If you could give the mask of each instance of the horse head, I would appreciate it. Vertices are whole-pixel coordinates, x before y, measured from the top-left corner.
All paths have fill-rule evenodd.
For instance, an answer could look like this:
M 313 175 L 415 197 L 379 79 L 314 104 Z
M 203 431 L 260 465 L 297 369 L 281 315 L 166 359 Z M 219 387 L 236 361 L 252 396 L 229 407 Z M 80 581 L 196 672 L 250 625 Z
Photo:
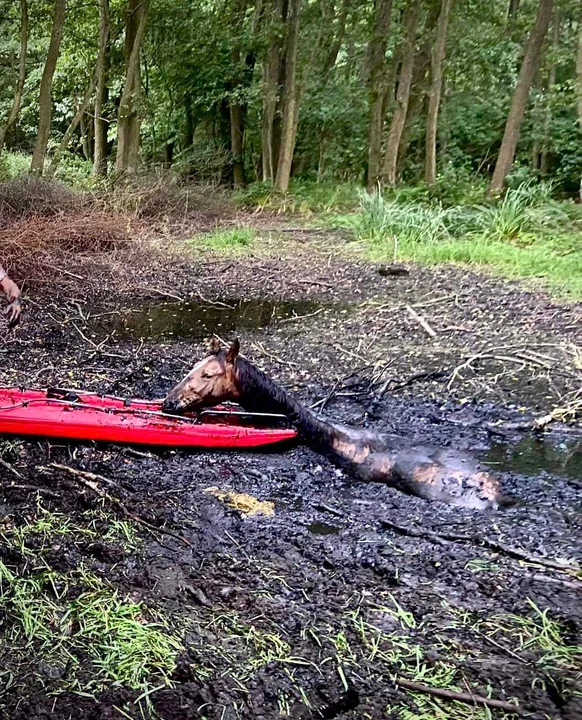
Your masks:
M 222 349 L 218 339 L 214 338 L 210 341 L 209 350 L 209 355 L 197 363 L 187 375 L 170 391 L 163 403 L 164 412 L 176 414 L 212 406 L 224 401 L 238 401 L 240 394 L 236 382 L 236 363 L 240 347 L 239 339 L 235 340 L 228 349 Z

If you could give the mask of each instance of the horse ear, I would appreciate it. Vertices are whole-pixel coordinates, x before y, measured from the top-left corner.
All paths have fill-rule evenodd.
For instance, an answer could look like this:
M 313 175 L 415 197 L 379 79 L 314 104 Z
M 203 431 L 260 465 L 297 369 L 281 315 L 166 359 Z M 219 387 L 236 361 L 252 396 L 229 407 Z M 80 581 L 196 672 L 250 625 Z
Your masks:
M 233 342 L 228 350 L 226 354 L 226 361 L 231 364 L 234 363 L 239 353 L 240 347 L 240 343 L 238 338 L 233 341 Z
M 221 348 L 221 344 L 217 337 L 214 336 L 209 339 L 208 344 L 208 352 L 211 354 L 217 354 Z

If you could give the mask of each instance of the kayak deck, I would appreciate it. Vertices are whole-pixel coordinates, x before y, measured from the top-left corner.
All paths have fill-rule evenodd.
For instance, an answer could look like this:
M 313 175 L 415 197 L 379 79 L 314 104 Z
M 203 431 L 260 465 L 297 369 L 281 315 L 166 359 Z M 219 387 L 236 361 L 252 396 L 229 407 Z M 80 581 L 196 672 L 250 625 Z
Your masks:
M 286 420 L 281 416 L 254 415 L 220 408 L 182 417 L 162 413 L 162 401 L 133 400 L 87 392 L 63 390 L 26 390 L 19 388 L 0 388 L 0 434 L 43 437 L 173 447 L 228 448 L 253 448 L 293 439 L 297 434 L 291 427 L 257 427 L 257 423 Z

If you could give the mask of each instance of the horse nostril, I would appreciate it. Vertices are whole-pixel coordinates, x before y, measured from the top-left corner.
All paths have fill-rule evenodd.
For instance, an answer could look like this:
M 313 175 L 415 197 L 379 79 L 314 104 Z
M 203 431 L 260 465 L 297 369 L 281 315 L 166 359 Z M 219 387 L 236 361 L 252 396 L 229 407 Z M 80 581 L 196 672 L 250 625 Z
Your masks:
M 162 405 L 162 410 L 167 413 L 172 413 L 176 411 L 178 405 L 176 400 L 165 400 Z

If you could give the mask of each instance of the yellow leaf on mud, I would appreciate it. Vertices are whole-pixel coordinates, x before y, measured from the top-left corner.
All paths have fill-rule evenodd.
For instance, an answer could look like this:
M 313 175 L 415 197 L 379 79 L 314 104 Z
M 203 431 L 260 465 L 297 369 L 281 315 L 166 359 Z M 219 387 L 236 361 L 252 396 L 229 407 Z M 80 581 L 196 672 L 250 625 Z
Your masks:
M 205 491 L 211 494 L 232 509 L 237 511 L 244 516 L 262 515 L 272 517 L 275 513 L 275 504 L 270 501 L 261 501 L 251 495 L 244 493 L 239 493 L 227 490 L 222 490 L 214 485 L 205 489 Z

